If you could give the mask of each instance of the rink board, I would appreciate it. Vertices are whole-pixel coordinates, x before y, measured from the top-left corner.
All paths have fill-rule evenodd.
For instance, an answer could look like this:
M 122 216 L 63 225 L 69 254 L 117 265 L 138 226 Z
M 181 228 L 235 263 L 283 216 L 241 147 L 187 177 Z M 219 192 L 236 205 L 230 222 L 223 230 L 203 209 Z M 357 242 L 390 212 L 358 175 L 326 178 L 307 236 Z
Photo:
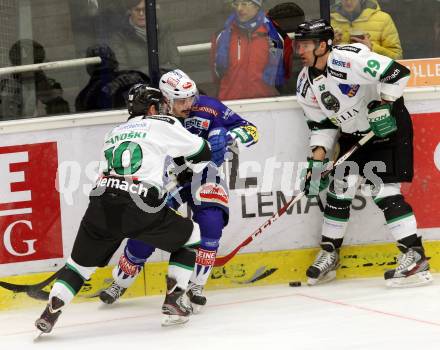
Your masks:
M 39 282 L 61 267 L 70 254 L 79 224 L 88 203 L 88 194 L 94 182 L 103 137 L 110 127 L 126 119 L 126 115 L 121 110 L 102 113 L 53 117 L 0 123 L 0 263 L 0 281 L 28 284 Z M 260 133 L 260 142 L 223 167 L 225 178 L 230 187 L 230 221 L 222 234 L 219 256 L 230 252 L 290 199 L 296 186 L 295 175 L 308 153 L 308 133 L 302 111 L 293 97 L 228 102 L 232 109 L 257 125 Z M 208 288 L 225 288 L 247 285 L 279 283 L 304 279 L 304 272 L 312 261 L 319 243 L 325 196 L 322 192 L 321 197 L 313 199 L 303 198 L 243 250 L 227 266 L 214 270 Z M 409 96 L 408 107 L 413 116 L 415 139 L 415 175 L 412 183 L 403 185 L 402 190 L 415 212 L 420 232 L 428 242 L 427 247 L 433 269 L 440 270 L 436 259 L 440 249 L 436 241 L 440 239 L 440 136 L 440 92 L 436 90 L 429 94 L 419 92 Z M 350 221 L 342 252 L 340 278 L 380 276 L 386 268 L 393 266 L 397 252 L 385 223 L 383 214 L 368 197 L 357 196 L 353 202 Z M 130 297 L 163 293 L 167 254 L 156 251 L 150 259 L 145 273 L 127 293 L 125 297 Z M 110 267 L 99 270 L 83 289 L 78 301 L 87 301 L 103 287 L 111 276 Z M 31 305 L 37 302 L 22 293 L 15 294 L 0 287 L 0 310 Z M 120 249 L 111 261 L 115 265 L 120 253 Z
M 318 249 L 295 250 L 242 254 L 237 256 L 223 267 L 215 268 L 207 285 L 207 289 L 233 288 L 259 285 L 282 284 L 292 281 L 300 281 L 305 282 L 305 271 L 314 259 Z M 340 253 L 340 267 L 337 272 L 337 279 L 372 277 L 382 276 L 385 270 L 395 268 L 398 249 L 392 244 L 379 244 L 377 245 L 355 246 L 344 246 Z M 150 295 L 165 294 L 165 277 L 167 269 L 167 262 L 158 262 L 156 263 L 148 263 L 132 286 L 128 289 L 123 298 L 130 298 Z M 96 296 L 103 287 L 108 285 L 111 280 L 111 267 L 100 268 L 83 287 L 74 302 L 96 301 Z M 45 303 L 36 300 L 23 293 L 14 293 L 0 287 L 0 311 L 5 310 L 23 308 Z M 440 272 L 440 242 L 436 241 L 425 242 L 426 252 L 430 262 L 432 272 Z M 3 278 L 0 280 L 16 284 L 35 284 L 47 278 L 52 273 L 39 273 L 35 274 Z

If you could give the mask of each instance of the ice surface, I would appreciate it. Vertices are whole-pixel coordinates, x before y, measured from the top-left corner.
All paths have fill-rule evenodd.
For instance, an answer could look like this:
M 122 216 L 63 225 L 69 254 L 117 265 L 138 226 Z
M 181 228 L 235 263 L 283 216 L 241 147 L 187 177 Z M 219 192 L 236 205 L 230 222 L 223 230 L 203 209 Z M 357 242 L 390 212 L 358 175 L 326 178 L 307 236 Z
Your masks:
M 52 333 L 43 336 L 36 342 L 32 341 L 37 333 L 33 323 L 45 307 L 15 311 L 0 312 L 0 349 L 46 349 L 67 350 L 90 349 L 143 349 L 147 350 L 216 349 L 231 350 L 240 349 L 300 349 L 348 349 L 353 350 L 370 349 L 440 349 L 440 276 L 436 275 L 434 284 L 417 288 L 397 289 L 386 289 L 383 279 L 338 280 L 325 285 L 310 287 L 304 286 L 295 288 L 283 285 L 222 290 L 207 292 L 208 304 L 201 314 L 193 315 L 187 324 L 165 328 L 160 326 L 162 296 L 149 297 L 125 300 L 110 306 L 99 302 L 72 304 L 65 309 Z

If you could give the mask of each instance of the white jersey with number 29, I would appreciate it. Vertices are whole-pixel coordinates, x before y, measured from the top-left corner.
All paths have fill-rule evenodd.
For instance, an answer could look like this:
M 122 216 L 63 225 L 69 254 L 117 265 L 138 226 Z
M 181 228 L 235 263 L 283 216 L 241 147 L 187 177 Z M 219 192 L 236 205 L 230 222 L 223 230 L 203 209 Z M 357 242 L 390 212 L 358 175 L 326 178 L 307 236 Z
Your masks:
M 297 84 L 297 99 L 303 110 L 312 131 L 310 143 L 310 147 L 321 146 L 330 149 L 339 129 L 344 133 L 364 132 L 369 129 L 367 115 L 368 111 L 367 106 L 372 100 L 381 100 L 394 101 L 401 97 L 409 77 L 409 70 L 388 57 L 371 52 L 365 45 L 358 44 L 334 46 L 328 57 L 326 71 L 318 76 L 312 76 L 310 67 L 304 67 L 299 76 Z

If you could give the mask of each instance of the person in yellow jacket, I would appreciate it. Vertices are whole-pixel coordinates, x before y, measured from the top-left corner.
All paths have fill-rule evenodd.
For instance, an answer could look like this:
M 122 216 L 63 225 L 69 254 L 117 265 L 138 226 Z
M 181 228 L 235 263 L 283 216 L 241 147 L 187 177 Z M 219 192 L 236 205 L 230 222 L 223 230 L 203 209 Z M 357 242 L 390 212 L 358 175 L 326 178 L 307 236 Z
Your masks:
M 334 44 L 361 43 L 369 47 L 372 51 L 389 57 L 393 59 L 402 59 L 402 49 L 397 29 L 391 17 L 388 13 L 382 11 L 377 0 L 337 0 L 331 9 L 331 24 L 335 30 L 335 37 Z

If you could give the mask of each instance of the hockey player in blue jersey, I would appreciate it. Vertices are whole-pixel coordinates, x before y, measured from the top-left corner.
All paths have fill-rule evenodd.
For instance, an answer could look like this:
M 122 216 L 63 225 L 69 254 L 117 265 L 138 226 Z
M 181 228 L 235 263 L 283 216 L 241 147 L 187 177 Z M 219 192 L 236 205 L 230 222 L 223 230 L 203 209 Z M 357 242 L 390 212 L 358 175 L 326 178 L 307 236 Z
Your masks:
M 228 200 L 228 189 L 224 180 L 219 176 L 218 169 L 224 161 L 225 155 L 229 149 L 234 148 L 239 151 L 252 145 L 258 141 L 258 132 L 255 126 L 242 118 L 218 100 L 214 98 L 198 94 L 196 84 L 182 70 L 175 70 L 165 74 L 161 77 L 159 87 L 164 96 L 172 115 L 179 118 L 187 130 L 204 138 L 211 144 L 212 160 L 201 176 L 193 178 L 190 169 L 181 170 L 183 163 L 174 158 L 174 164 L 178 169 L 176 177 L 178 185 L 168 200 L 168 204 L 175 209 L 184 202 L 189 205 L 193 213 L 193 220 L 199 224 L 201 231 L 201 244 L 197 252 L 196 265 L 187 289 L 187 294 L 192 304 L 194 313 L 198 312 L 206 303 L 206 297 L 201 293 L 210 275 L 216 256 L 223 228 L 227 225 L 229 217 Z M 117 266 L 113 270 L 113 281 L 111 285 L 100 293 L 100 299 L 104 302 L 110 304 L 116 301 L 134 281 L 141 270 L 143 265 L 152 254 L 155 248 L 144 243 L 129 239 Z

